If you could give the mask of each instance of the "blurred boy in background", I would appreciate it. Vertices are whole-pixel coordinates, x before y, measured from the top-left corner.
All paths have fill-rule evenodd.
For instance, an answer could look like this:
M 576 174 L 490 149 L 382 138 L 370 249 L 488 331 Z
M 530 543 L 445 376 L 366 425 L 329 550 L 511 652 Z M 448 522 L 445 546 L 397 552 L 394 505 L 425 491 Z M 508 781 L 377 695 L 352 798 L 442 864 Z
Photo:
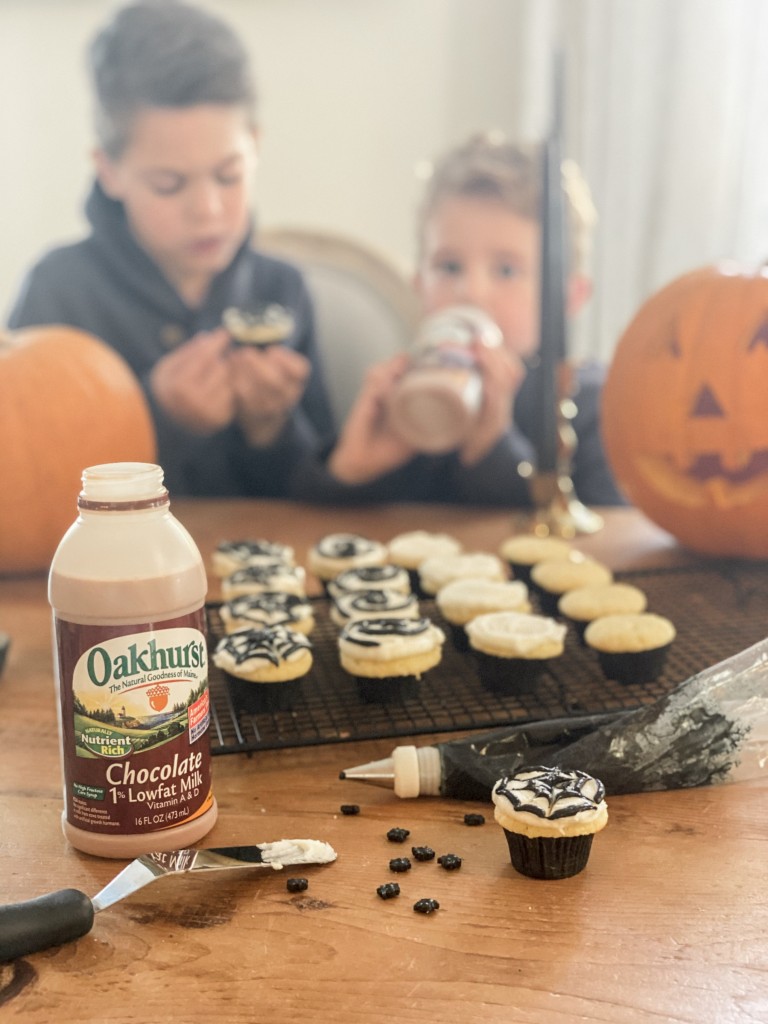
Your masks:
M 483 402 L 471 432 L 459 448 L 444 455 L 421 455 L 399 436 L 388 410 L 391 394 L 408 367 L 409 357 L 403 353 L 371 369 L 334 447 L 319 460 L 303 465 L 296 487 L 301 496 L 341 503 L 403 500 L 460 502 L 518 507 L 531 506 L 529 479 L 537 457 L 531 440 L 538 415 L 537 392 L 528 367 L 535 364 L 539 341 L 541 245 L 541 166 L 538 150 L 515 145 L 493 134 L 475 136 L 439 161 L 427 186 L 418 223 L 418 259 L 416 285 L 425 314 L 458 305 L 473 305 L 489 315 L 503 332 L 503 346 L 493 349 L 477 343 L 473 353 L 483 378 Z M 592 366 L 579 369 L 574 397 L 578 412 L 573 423 L 578 439 L 572 474 L 577 496 L 586 504 L 609 505 L 622 503 L 602 450 L 599 424 L 600 368 Z M 592 287 L 584 266 L 593 211 L 584 181 L 572 171 L 566 186 L 570 217 L 571 257 L 567 291 L 567 313 L 574 316 L 588 298 Z
M 96 109 L 96 179 L 85 207 L 91 233 L 83 241 L 48 252 L 28 274 L 10 314 L 10 328 L 58 322 L 88 331 L 108 343 L 125 358 L 145 388 L 156 428 L 159 460 L 170 492 L 180 495 L 284 495 L 293 466 L 333 425 L 322 377 L 309 296 L 298 270 L 252 248 L 250 206 L 257 140 L 255 91 L 247 53 L 233 31 L 219 19 L 191 5 L 171 0 L 140 0 L 119 9 L 93 40 L 88 54 Z M 284 343 L 264 350 L 232 346 L 230 334 L 221 325 L 223 312 L 230 307 L 251 311 L 272 303 L 285 308 L 294 326 Z

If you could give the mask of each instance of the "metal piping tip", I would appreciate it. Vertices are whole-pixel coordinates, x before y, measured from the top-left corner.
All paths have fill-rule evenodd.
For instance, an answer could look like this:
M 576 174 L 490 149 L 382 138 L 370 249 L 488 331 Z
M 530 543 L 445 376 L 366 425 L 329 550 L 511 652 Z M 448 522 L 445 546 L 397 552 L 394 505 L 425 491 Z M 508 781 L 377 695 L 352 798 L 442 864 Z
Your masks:
M 343 780 L 351 780 L 390 789 L 394 789 L 395 781 L 395 774 L 393 761 L 391 757 L 382 760 L 346 769 L 339 773 L 339 778 Z

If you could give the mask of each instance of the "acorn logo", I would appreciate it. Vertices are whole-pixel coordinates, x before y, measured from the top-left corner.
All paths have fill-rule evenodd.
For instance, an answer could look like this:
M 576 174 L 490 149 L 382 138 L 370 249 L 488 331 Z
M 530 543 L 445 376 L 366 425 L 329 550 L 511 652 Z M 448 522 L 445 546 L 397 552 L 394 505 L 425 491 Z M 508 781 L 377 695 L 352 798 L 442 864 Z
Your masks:
M 164 710 L 167 705 L 170 692 L 170 688 L 161 684 L 157 684 L 146 691 L 151 708 L 157 712 Z

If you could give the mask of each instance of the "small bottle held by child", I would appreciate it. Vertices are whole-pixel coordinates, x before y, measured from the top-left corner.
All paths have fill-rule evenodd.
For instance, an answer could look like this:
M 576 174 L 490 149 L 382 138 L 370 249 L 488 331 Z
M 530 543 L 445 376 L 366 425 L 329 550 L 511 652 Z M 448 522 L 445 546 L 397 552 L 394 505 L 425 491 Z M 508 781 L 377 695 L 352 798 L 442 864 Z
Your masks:
M 148 852 L 190 847 L 213 827 L 218 813 L 211 785 L 205 598 L 207 583 L 203 561 L 191 536 L 171 513 L 161 467 L 142 463 L 115 463 L 84 469 L 76 519 L 58 546 L 50 569 L 49 596 L 54 622 L 54 649 L 60 705 L 60 728 L 65 807 L 62 826 L 69 843 L 84 852 L 105 857 L 132 858 Z
M 472 352 L 472 345 L 476 340 L 490 347 L 500 347 L 503 339 L 499 328 L 482 310 L 469 306 L 454 306 L 433 314 L 424 320 L 414 342 L 410 365 L 390 399 L 389 413 L 393 429 L 417 451 L 432 454 L 441 454 L 459 447 L 468 435 L 482 403 L 482 379 Z

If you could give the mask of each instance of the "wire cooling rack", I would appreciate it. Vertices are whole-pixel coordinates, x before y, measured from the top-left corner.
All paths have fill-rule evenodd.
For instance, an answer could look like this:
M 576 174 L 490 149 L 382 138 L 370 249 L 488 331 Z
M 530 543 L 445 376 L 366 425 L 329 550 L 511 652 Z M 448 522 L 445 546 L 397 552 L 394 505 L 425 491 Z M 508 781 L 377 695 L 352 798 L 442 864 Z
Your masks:
M 237 707 L 224 674 L 210 661 L 210 688 L 212 700 L 212 753 L 222 754 L 461 730 L 482 730 L 506 725 L 628 710 L 653 702 L 693 674 L 752 645 L 768 635 L 768 565 L 730 561 L 704 564 L 698 567 L 620 573 L 615 577 L 645 590 L 649 610 L 672 619 L 678 631 L 661 677 L 651 683 L 624 685 L 604 679 L 594 652 L 581 646 L 574 632 L 569 628 L 564 655 L 553 660 L 534 692 L 514 697 L 495 695 L 482 687 L 471 653 L 457 651 L 444 620 L 431 599 L 420 602 L 421 611 L 447 632 L 441 664 L 424 675 L 415 694 L 386 703 L 366 703 L 359 694 L 356 681 L 340 666 L 337 648 L 338 629 L 329 618 L 327 599 L 314 599 L 313 666 L 288 709 L 251 714 Z M 224 633 L 216 604 L 207 606 L 211 649 Z

